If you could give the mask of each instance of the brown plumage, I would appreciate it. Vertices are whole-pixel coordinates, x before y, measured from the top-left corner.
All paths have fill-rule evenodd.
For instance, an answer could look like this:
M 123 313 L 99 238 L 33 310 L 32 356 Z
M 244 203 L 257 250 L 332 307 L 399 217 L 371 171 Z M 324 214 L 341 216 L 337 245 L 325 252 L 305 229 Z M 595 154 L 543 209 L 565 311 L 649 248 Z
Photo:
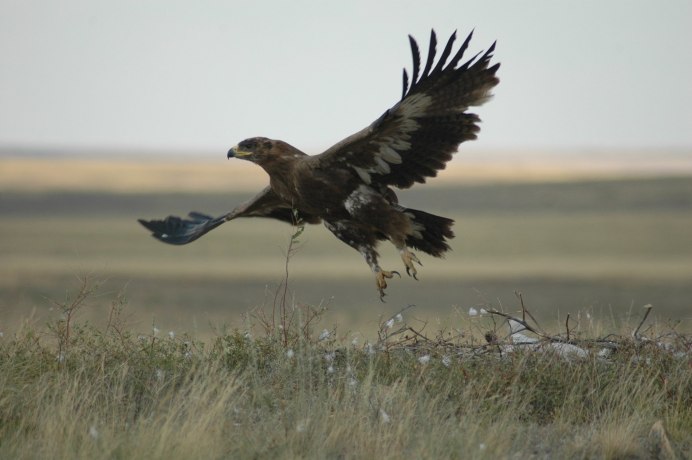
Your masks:
M 227 158 L 239 158 L 258 164 L 269 174 L 270 184 L 256 196 L 227 214 L 216 218 L 193 211 L 186 220 L 172 215 L 163 220 L 139 221 L 161 241 L 172 244 L 187 244 L 225 222 L 240 217 L 268 217 L 293 223 L 298 221 L 313 224 L 321 222 L 338 238 L 361 253 L 375 274 L 377 287 L 382 299 L 387 279 L 398 273 L 380 269 L 376 247 L 380 240 L 390 240 L 399 250 L 407 272 L 415 278 L 417 272 L 412 263 L 420 261 L 408 248 L 413 248 L 439 258 L 449 248 L 447 240 L 453 237 L 452 220 L 400 205 L 391 187 L 406 188 L 434 176 L 445 166 L 462 142 L 476 139 L 480 120 L 477 115 L 467 112 L 469 107 L 481 105 L 491 97 L 490 91 L 499 81 L 495 74 L 500 64 L 489 65 L 495 44 L 479 57 L 480 53 L 458 66 L 472 36 L 472 32 L 451 58 L 455 34 L 451 36 L 434 68 L 436 34 L 432 31 L 426 64 L 421 72 L 419 48 L 415 40 L 409 36 L 413 59 L 413 73 L 410 81 L 404 69 L 402 99 L 366 128 L 348 137 L 321 154 L 310 156 L 282 141 L 258 137 L 245 140 L 229 150 Z

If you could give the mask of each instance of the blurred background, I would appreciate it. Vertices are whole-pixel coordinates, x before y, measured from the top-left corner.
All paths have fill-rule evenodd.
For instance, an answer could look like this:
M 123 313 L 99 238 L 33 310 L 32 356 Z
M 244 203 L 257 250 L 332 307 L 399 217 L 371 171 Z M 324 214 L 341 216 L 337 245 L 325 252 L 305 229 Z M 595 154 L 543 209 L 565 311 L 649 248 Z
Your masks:
M 268 181 L 262 170 L 250 164 L 225 159 L 227 149 L 244 138 L 260 135 L 284 140 L 313 155 L 369 124 L 401 97 L 401 67 L 412 67 L 407 34 L 412 34 L 426 51 L 431 27 L 441 43 L 456 29 L 460 40 L 475 28 L 468 57 L 498 41 L 495 60 L 502 63 L 494 100 L 474 110 L 484 120 L 478 141 L 461 145 L 459 154 L 437 178 L 400 194 L 405 205 L 454 218 L 456 237 L 445 260 L 424 257 L 419 282 L 406 278 L 391 281 L 386 304 L 380 303 L 370 271 L 360 256 L 319 226 L 308 227 L 289 265 L 289 294 L 293 303 L 328 306 L 328 321 L 343 328 L 374 332 L 378 319 L 414 303 L 407 313 L 437 329 L 467 316 L 469 307 L 519 308 L 515 291 L 522 291 L 527 306 L 545 322 L 590 316 L 616 322 L 641 314 L 643 305 L 652 304 L 658 321 L 681 321 L 681 329 L 692 330 L 692 84 L 692 53 L 692 4 L 686 1 L 534 2 L 400 1 L 329 3 L 313 1 L 277 2 L 133 2 L 69 1 L 57 3 L 0 0 L 0 325 L 0 331 L 14 331 L 25 318 L 40 322 L 57 315 L 52 300 L 73 296 L 85 274 L 104 282 L 87 315 L 98 324 L 119 291 L 124 293 L 133 327 L 178 330 L 205 337 L 222 323 L 241 328 L 248 314 L 259 308 L 272 309 L 285 276 L 286 253 L 294 228 L 277 222 L 254 220 L 229 223 L 189 246 L 175 247 L 155 242 L 135 220 L 193 211 L 220 215 L 254 194 Z M 382 245 L 382 267 L 401 270 L 400 258 L 392 246 Z

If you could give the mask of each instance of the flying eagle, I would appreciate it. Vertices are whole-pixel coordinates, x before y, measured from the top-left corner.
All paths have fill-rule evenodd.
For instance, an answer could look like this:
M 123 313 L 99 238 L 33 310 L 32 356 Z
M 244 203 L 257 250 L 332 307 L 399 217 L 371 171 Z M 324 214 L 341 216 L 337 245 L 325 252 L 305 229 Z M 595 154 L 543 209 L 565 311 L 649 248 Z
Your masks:
M 389 279 L 399 272 L 383 270 L 379 265 L 376 247 L 381 240 L 389 240 L 398 249 L 407 273 L 417 279 L 414 263 L 423 265 L 409 247 L 439 258 L 450 248 L 446 241 L 454 237 L 452 230 L 453 220 L 400 205 L 392 187 L 404 189 L 425 181 L 444 168 L 461 142 L 477 139 L 479 116 L 466 111 L 472 106 L 479 106 L 491 98 L 491 90 L 500 80 L 495 76 L 500 64 L 490 65 L 495 43 L 483 54 L 479 53 L 464 63 L 459 65 L 472 37 L 472 31 L 451 58 L 456 32 L 449 38 L 439 59 L 435 62 L 437 38 L 432 30 L 427 58 L 422 70 L 419 48 L 414 38 L 409 36 L 413 62 L 411 80 L 404 68 L 402 98 L 366 128 L 346 138 L 319 155 L 310 156 L 283 141 L 259 137 L 246 139 L 228 151 L 227 157 L 250 161 L 262 167 L 270 177 L 269 185 L 253 198 L 218 218 L 192 211 L 186 219 L 172 215 L 162 220 L 138 220 L 161 242 L 178 245 L 190 243 L 225 222 L 242 217 L 268 217 L 291 223 L 323 224 L 339 239 L 361 253 L 374 274 L 381 300 Z

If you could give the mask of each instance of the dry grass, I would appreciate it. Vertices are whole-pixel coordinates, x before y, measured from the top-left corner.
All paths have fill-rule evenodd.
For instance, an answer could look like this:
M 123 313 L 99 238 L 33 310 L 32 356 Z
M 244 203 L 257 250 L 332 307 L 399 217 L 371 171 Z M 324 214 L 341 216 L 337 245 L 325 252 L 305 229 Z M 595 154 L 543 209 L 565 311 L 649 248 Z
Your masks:
M 661 348 L 644 339 L 610 338 L 618 350 L 607 359 L 593 354 L 581 359 L 566 359 L 558 354 L 527 351 L 500 352 L 504 339 L 489 345 L 478 338 L 490 328 L 497 337 L 507 328 L 489 317 L 468 322 L 463 332 L 451 339 L 441 330 L 439 342 L 403 338 L 406 327 L 406 312 L 391 325 L 380 323 L 380 343 L 362 343 L 334 329 L 325 334 L 317 311 L 302 308 L 290 323 L 287 343 L 274 322 L 262 329 L 250 321 L 245 329 L 223 332 L 206 344 L 153 329 L 146 335 L 133 335 L 123 319 L 123 299 L 115 297 L 106 327 L 94 328 L 78 320 L 93 288 L 85 282 L 75 299 L 57 305 L 64 315 L 44 328 L 25 328 L 14 336 L 0 337 L 0 457 L 5 458 L 402 458 L 650 458 L 661 443 L 647 437 L 652 424 L 661 419 L 667 430 L 666 439 L 676 452 L 689 455 L 692 444 L 692 379 L 689 337 L 677 336 L 674 348 Z

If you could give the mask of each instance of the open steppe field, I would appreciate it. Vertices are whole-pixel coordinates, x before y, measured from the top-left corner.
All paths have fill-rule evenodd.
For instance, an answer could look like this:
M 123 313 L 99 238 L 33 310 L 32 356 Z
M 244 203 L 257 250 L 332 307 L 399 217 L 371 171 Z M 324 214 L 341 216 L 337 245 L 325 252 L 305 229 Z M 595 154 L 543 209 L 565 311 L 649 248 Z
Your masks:
M 419 282 L 405 276 L 391 281 L 385 303 L 380 303 L 371 274 L 359 254 L 337 241 L 321 226 L 306 227 L 288 261 L 286 256 L 295 228 L 263 219 L 230 222 L 189 246 L 173 247 L 154 241 L 135 220 L 198 211 L 219 215 L 253 194 L 262 177 L 244 177 L 245 182 L 224 188 L 220 179 L 207 188 L 196 180 L 174 192 L 186 168 L 161 173 L 153 188 L 123 187 L 91 176 L 104 165 L 70 168 L 56 161 L 52 172 L 64 178 L 46 187 L 41 175 L 7 181 L 0 189 L 0 458 L 480 458 L 688 458 L 692 448 L 692 376 L 690 360 L 692 317 L 692 176 L 593 178 L 543 176 L 517 182 L 501 177 L 457 183 L 448 180 L 400 194 L 402 203 L 456 219 L 453 251 L 443 260 L 423 256 Z M 523 319 L 522 301 L 532 315 L 525 320 L 537 330 L 510 335 L 504 313 Z M 394 248 L 382 245 L 382 266 L 403 271 Z M 281 307 L 285 305 L 288 321 L 282 322 Z

